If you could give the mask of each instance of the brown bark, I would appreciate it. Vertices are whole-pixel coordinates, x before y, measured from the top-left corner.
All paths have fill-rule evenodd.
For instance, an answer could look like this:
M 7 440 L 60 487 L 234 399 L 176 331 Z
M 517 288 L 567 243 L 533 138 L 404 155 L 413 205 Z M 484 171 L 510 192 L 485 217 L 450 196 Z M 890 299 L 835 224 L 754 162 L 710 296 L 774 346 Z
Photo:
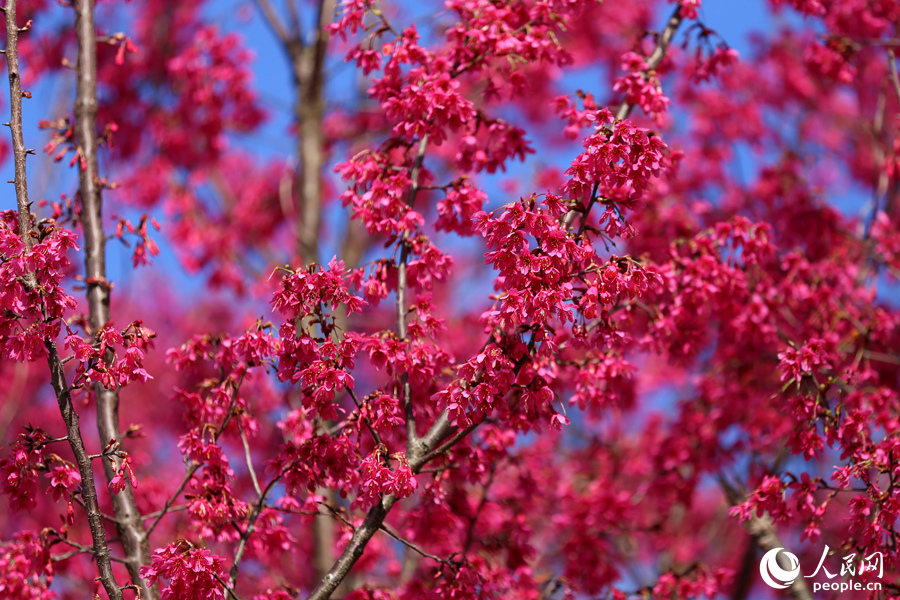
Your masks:
M 75 131 L 76 141 L 84 158 L 84 164 L 79 173 L 88 303 L 89 307 L 89 320 L 94 336 L 110 319 L 110 287 L 106 279 L 105 256 L 106 235 L 103 229 L 101 187 L 98 174 L 97 97 L 97 37 L 94 22 L 94 0 L 75 0 L 74 5 L 78 48 L 76 69 Z M 141 597 L 145 600 L 155 600 L 158 592 L 143 581 L 139 573 L 140 567 L 150 563 L 150 553 L 147 535 L 130 485 L 118 494 L 114 494 L 112 498 L 119 536 L 124 550 L 127 569 L 133 582 L 141 588 Z M 97 423 L 101 447 L 120 436 L 118 389 L 105 389 L 99 382 L 95 387 L 97 406 Z M 114 456 L 113 461 L 103 461 L 107 480 L 112 480 L 121 461 Z
M 332 20 L 336 5 L 335 0 L 320 0 L 315 37 L 311 43 L 304 43 L 296 10 L 292 0 L 287 3 L 291 28 L 285 27 L 268 0 L 258 0 L 261 10 L 273 31 L 282 43 L 290 61 L 296 92 L 294 112 L 299 135 L 297 144 L 300 211 L 298 227 L 297 251 L 305 266 L 318 261 L 319 233 L 321 222 L 321 178 L 325 160 L 323 120 L 325 106 L 324 99 L 324 63 L 330 35 L 324 29 Z M 335 528 L 332 518 L 315 519 L 312 526 L 315 550 L 313 563 L 318 578 L 324 576 L 334 560 Z M 334 496 L 330 490 L 321 489 L 316 492 L 325 498 L 326 503 L 334 505 Z
M 67 439 L 72 450 L 81 476 L 81 495 L 85 506 L 92 539 L 92 553 L 98 565 L 99 578 L 110 599 L 121 600 L 123 595 L 112 573 L 109 549 L 99 507 L 91 461 L 84 445 L 77 413 L 75 413 L 62 362 L 53 340 L 46 340 L 51 383 L 57 398 L 59 410 L 67 431 Z M 17 47 L 19 28 L 17 24 L 15 0 L 7 0 L 4 8 L 7 36 L 6 56 L 9 75 L 11 106 L 10 126 L 14 153 L 15 183 L 20 232 L 27 252 L 31 251 L 33 245 L 30 208 L 28 197 L 26 171 L 26 155 L 31 152 L 24 147 L 22 123 L 22 94 Z M 35 285 L 33 273 L 26 276 L 26 284 L 29 288 Z
M 323 29 L 333 20 L 336 4 L 335 0 L 320 0 L 315 39 L 311 44 L 303 44 L 298 34 L 288 45 L 298 92 L 295 110 L 299 132 L 298 153 L 300 162 L 301 218 L 299 233 L 299 250 L 304 263 L 308 265 L 317 260 L 319 230 L 321 222 L 321 176 L 324 163 L 324 136 L 322 125 L 324 110 L 324 62 L 330 35 Z
M 28 198 L 26 171 L 26 157 L 29 152 L 24 145 L 22 122 L 22 93 L 17 50 L 19 29 L 16 20 L 16 0 L 7 0 L 4 9 L 6 24 L 7 40 L 6 55 L 9 80 L 11 117 L 8 125 L 11 130 L 14 158 L 15 177 L 14 182 L 17 200 L 19 229 L 27 249 L 29 252 L 32 245 L 31 230 L 30 202 Z

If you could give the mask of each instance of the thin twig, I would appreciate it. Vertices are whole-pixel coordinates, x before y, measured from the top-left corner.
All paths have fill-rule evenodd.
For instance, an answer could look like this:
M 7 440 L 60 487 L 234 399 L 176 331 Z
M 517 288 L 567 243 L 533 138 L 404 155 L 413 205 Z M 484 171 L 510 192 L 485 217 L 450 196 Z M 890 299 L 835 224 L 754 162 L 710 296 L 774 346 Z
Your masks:
M 333 517 L 338 519 L 342 521 L 345 525 L 349 527 L 351 531 L 355 531 L 356 527 L 348 520 L 334 507 L 328 503 L 323 501 L 319 501 L 318 504 L 326 508 L 331 513 Z M 316 515 L 323 516 L 327 516 L 323 513 L 320 512 Z
M 175 512 L 181 512 L 179 511 L 187 510 L 188 506 L 186 505 L 181 505 L 168 508 L 166 512 L 170 513 Z M 164 512 L 162 510 L 158 510 L 144 515 L 144 520 L 154 519 Z
M 85 553 L 94 555 L 94 552 L 92 548 L 74 541 L 62 535 L 57 531 L 51 528 L 48 531 L 56 536 L 56 541 L 51 543 L 51 545 L 57 543 L 64 543 L 76 549 L 75 553 L 71 552 L 64 555 L 58 555 L 55 559 L 60 560 L 79 554 Z M 128 562 L 123 559 L 110 556 L 111 561 L 125 564 Z
M 256 1 L 264 16 L 268 25 L 283 44 L 287 45 L 290 39 L 281 22 L 277 17 L 273 8 L 269 0 L 256 0 Z M 293 0 L 289 0 L 289 5 Z
M 258 496 L 262 496 L 262 493 L 255 470 L 253 466 L 250 447 L 239 418 L 238 421 L 238 425 L 247 464 L 250 476 L 255 490 Z
M 438 557 L 423 550 L 411 542 L 405 539 L 394 532 L 385 525 L 381 525 L 381 530 L 388 534 L 389 536 L 398 541 L 415 552 L 422 556 L 443 564 L 450 564 L 449 560 Z
M 898 77 L 898 71 L 896 66 L 895 55 L 893 49 L 888 49 L 888 61 L 890 68 L 890 77 L 894 87 L 895 92 L 897 95 L 899 101 L 900 99 L 900 77 Z
M 114 524 L 116 523 L 116 519 L 112 516 L 105 513 L 101 511 L 98 511 L 98 514 L 104 519 Z M 82 507 L 86 508 L 85 501 L 77 496 L 72 496 L 73 500 Z
M 255 526 L 258 518 L 265 506 L 265 502 L 268 495 L 280 479 L 280 475 L 272 479 L 260 495 L 249 517 L 248 524 L 246 531 L 242 533 L 237 547 L 229 577 L 229 584 L 233 587 L 236 583 L 240 565 L 249 539 L 255 530 Z
M 463 555 L 467 552 L 474 540 L 474 533 L 477 522 L 488 500 L 488 491 L 493 483 L 496 471 L 496 463 L 492 463 L 489 476 L 483 487 L 481 499 L 476 509 L 469 520 L 469 525 L 465 542 L 463 548 Z
M 368 417 L 363 416 L 363 420 L 374 440 L 377 445 L 384 445 L 379 435 L 372 425 Z M 347 385 L 346 390 L 350 396 L 362 416 L 362 406 L 359 401 L 352 388 Z
M 228 593 L 229 596 L 234 600 L 240 600 L 231 587 L 217 574 L 213 573 L 214 578 L 219 582 Z
M 459 430 L 449 439 L 438 448 L 426 454 L 421 460 L 422 464 L 429 462 L 438 456 L 447 452 L 476 428 L 479 424 L 473 423 L 463 429 Z

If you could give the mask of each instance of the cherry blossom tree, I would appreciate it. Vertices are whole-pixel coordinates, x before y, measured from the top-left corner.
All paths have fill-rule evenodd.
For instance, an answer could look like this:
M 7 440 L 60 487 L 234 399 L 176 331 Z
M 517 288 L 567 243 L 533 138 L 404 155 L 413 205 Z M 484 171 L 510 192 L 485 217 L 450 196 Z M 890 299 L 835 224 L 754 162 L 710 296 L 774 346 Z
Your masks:
M 5 0 L 8 136 L 0 149 L 12 172 L 0 224 L 0 599 L 273 600 L 563 599 L 816 597 L 820 581 L 878 582 L 866 598 L 898 598 L 900 489 L 900 88 L 894 52 L 900 44 L 900 0 L 757 0 L 777 24 L 740 56 L 705 16 L 701 0 L 452 0 L 424 2 L 258 0 L 250 4 L 158 0 Z M 275 117 L 259 90 L 259 62 L 242 28 L 262 22 L 290 69 L 289 154 L 254 152 Z M 772 590 L 758 577 L 761 556 L 797 553 L 803 574 Z

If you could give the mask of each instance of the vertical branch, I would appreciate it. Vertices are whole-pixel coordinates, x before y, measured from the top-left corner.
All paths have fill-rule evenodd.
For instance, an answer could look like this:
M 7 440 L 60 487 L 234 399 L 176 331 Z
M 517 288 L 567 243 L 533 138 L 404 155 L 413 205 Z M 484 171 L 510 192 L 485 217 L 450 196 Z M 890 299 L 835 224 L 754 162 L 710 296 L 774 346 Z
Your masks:
M 299 136 L 296 149 L 299 165 L 299 181 L 300 221 L 297 225 L 298 239 L 298 254 L 306 267 L 318 260 L 319 242 L 319 231 L 321 223 L 321 176 L 325 158 L 322 122 L 324 114 L 324 63 L 330 36 L 325 28 L 333 18 L 337 0 L 320 0 L 315 31 L 309 44 L 304 42 L 298 12 L 293 0 L 287 0 L 288 26 L 283 24 L 269 0 L 256 0 L 261 12 L 275 35 L 281 42 L 291 64 L 296 94 L 294 111 Z M 325 577 L 334 559 L 335 533 L 333 519 L 315 519 L 312 524 L 315 550 L 313 563 L 317 578 Z M 334 498 L 332 490 L 318 489 L 317 493 L 331 505 Z M 335 314 L 336 328 L 343 331 L 347 314 Z M 352 226 L 348 225 L 348 239 L 344 241 L 351 245 L 350 235 Z
M 60 412 L 66 425 L 67 437 L 76 459 L 81 477 L 81 493 L 86 509 L 93 542 L 93 554 L 97 562 L 101 582 L 111 600 L 123 600 L 122 592 L 115 580 L 111 566 L 109 547 L 101 517 L 91 462 L 84 445 L 79 423 L 79 418 L 74 409 L 64 372 L 63 365 L 54 342 L 48 340 L 44 342 L 48 352 L 48 362 L 51 373 L 51 383 L 56 395 Z
M 407 278 L 407 266 L 409 250 L 409 230 L 403 232 L 401 243 L 401 249 L 397 267 L 398 271 L 397 296 L 398 336 L 401 341 L 407 340 L 407 302 L 406 295 L 408 283 Z M 411 397 L 411 392 L 408 373 L 404 373 L 401 377 L 402 389 L 402 398 L 407 435 L 407 455 L 412 454 L 414 449 L 418 450 L 419 441 L 417 434 L 415 415 Z M 412 207 L 419 189 L 419 177 L 427 145 L 428 137 L 426 133 L 420 141 L 414 163 L 410 174 L 411 182 L 407 203 L 410 208 Z
M 26 174 L 26 156 L 28 152 L 24 145 L 22 121 L 22 103 L 23 93 L 21 87 L 21 79 L 19 70 L 17 45 L 19 29 L 16 20 L 16 0 L 7 0 L 4 9 L 6 19 L 7 45 L 5 52 L 7 60 L 10 92 L 10 99 L 11 117 L 8 125 L 11 130 L 14 158 L 15 177 L 14 181 L 17 201 L 19 228 L 27 252 L 30 252 L 33 242 L 30 233 L 31 227 L 30 203 L 28 196 Z
M 300 193 L 299 254 L 305 265 L 309 265 L 318 260 L 319 232 L 321 221 L 321 180 L 324 163 L 324 133 L 322 127 L 324 112 L 324 62 L 330 35 L 324 28 L 332 20 L 336 5 L 335 0 L 320 0 L 317 21 L 313 41 L 309 44 L 303 43 L 298 19 L 292 18 L 294 34 L 286 46 L 292 65 L 297 92 L 295 102 L 295 113 L 299 135 L 297 151 L 300 170 Z M 323 577 L 333 561 L 336 535 L 333 519 L 315 519 L 312 524 L 314 541 L 314 567 L 317 577 Z M 320 489 L 316 491 L 330 504 L 334 502 L 334 492 L 327 489 Z M 293 7 L 294 0 L 288 0 L 289 7 Z
M 76 32 L 78 45 L 76 70 L 75 133 L 83 162 L 79 171 L 80 191 L 84 237 L 85 265 L 90 324 L 95 335 L 110 319 L 110 287 L 106 279 L 105 258 L 105 236 L 102 223 L 102 203 L 98 167 L 97 110 L 97 37 L 94 23 L 93 0 L 76 0 L 74 4 Z M 149 542 L 131 488 L 127 487 L 119 493 L 112 496 L 118 531 L 126 557 L 126 565 L 133 582 L 141 587 L 141 597 L 145 600 L 156 600 L 156 590 L 146 585 L 139 573 L 140 567 L 150 563 Z M 97 400 L 97 422 L 101 446 L 119 436 L 119 390 L 105 388 L 98 382 L 95 389 Z M 103 461 L 106 478 L 111 481 L 120 465 L 116 457 L 115 462 Z
M 335 0 L 320 0 L 315 38 L 310 44 L 304 44 L 297 30 L 294 37 L 288 41 L 287 47 L 291 60 L 298 91 L 295 110 L 299 133 L 298 150 L 300 165 L 300 179 L 301 221 L 299 229 L 299 246 L 300 256 L 307 265 L 317 260 L 319 231 L 321 220 L 321 175 L 324 164 L 324 136 L 322 125 L 324 110 L 324 62 L 330 35 L 325 29 L 333 18 L 336 6 Z
M 92 538 L 92 553 L 98 565 L 99 578 L 110 600 L 122 600 L 122 593 L 112 573 L 109 549 L 99 507 L 91 461 L 83 443 L 78 416 L 74 410 L 62 362 L 55 343 L 49 339 L 44 341 L 48 352 L 48 364 L 51 376 L 51 383 L 57 399 L 61 416 L 66 426 L 67 439 L 75 457 L 81 479 L 81 490 Z M 15 184 L 20 232 L 27 252 L 31 251 L 33 244 L 31 224 L 30 203 L 28 199 L 26 172 L 26 155 L 31 152 L 24 147 L 22 123 L 22 96 L 17 47 L 19 29 L 16 17 L 16 0 L 7 0 L 3 10 L 5 15 L 7 38 L 6 54 L 9 76 L 11 116 L 9 124 L 12 136 L 15 170 Z M 33 288 L 35 281 L 34 274 L 28 273 L 26 279 L 26 286 Z

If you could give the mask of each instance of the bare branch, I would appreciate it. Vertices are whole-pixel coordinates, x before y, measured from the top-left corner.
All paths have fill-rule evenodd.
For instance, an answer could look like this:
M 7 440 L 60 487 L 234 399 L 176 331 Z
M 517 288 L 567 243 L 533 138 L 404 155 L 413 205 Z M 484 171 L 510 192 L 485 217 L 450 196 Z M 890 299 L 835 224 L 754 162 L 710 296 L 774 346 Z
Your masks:
M 55 343 L 48 340 L 44 342 L 48 352 L 48 358 L 51 374 L 51 383 L 57 397 L 60 413 L 65 423 L 70 444 L 78 466 L 82 482 L 81 490 L 86 509 L 93 542 L 93 554 L 97 562 L 101 582 L 111 600 L 122 600 L 121 590 L 116 582 L 111 568 L 109 547 L 101 517 L 91 462 L 84 446 L 79 424 L 79 418 L 74 409 L 64 372 Z M 13 0 L 8 0 L 8 4 Z
M 243 446 L 246 460 L 250 476 L 255 490 L 258 496 L 262 496 L 262 493 L 254 467 L 253 468 L 251 453 L 248 441 L 239 419 L 238 421 L 238 425 Z
M 416 462 L 416 465 L 422 464 L 423 465 L 429 462 L 438 456 L 447 452 L 476 428 L 477 428 L 478 424 L 473 423 L 463 429 L 459 430 L 449 439 L 439 447 L 423 456 L 420 460 Z
M 223 587 L 227 592 L 230 597 L 234 600 L 240 600 L 236 594 L 230 586 L 217 574 L 213 573 L 215 578 Z
M 893 49 L 888 49 L 888 60 L 890 68 L 890 77 L 894 87 L 895 92 L 897 95 L 898 100 L 900 100 L 900 78 L 898 78 L 898 73 L 895 59 L 895 55 Z
M 292 61 L 295 81 L 298 87 L 295 112 L 299 132 L 298 153 L 300 164 L 300 189 L 301 215 L 299 247 L 301 257 L 307 265 L 317 260 L 319 231 L 321 220 L 321 177 L 325 156 L 322 124 L 325 105 L 324 100 L 324 62 L 330 37 L 325 28 L 333 19 L 337 0 L 320 0 L 315 38 L 312 44 L 304 45 L 299 35 L 286 43 L 286 49 Z
M 325 28 L 333 19 L 337 0 L 319 0 L 319 9 L 314 38 L 310 43 L 304 43 L 296 0 L 286 0 L 290 33 L 285 28 L 267 0 L 258 0 L 268 21 L 283 45 L 292 67 L 296 94 L 294 108 L 298 134 L 297 149 L 299 189 L 299 222 L 296 227 L 298 250 L 301 260 L 307 266 L 317 261 L 319 248 L 319 232 L 321 220 L 321 176 L 325 160 L 325 139 L 323 130 L 324 100 L 324 62 L 330 37 Z M 316 520 L 313 524 L 315 553 L 314 564 L 317 574 L 324 575 L 334 558 L 334 541 L 333 524 L 327 520 Z M 324 489 L 319 492 L 327 498 L 332 493 Z
M 114 517 L 103 512 L 99 512 L 100 516 L 111 523 L 117 523 Z M 73 496 L 72 499 L 83 508 L 87 508 L 86 507 L 84 500 L 76 496 Z
M 8 70 L 10 93 L 10 104 L 11 116 L 9 124 L 14 152 L 15 185 L 18 211 L 19 229 L 27 252 L 30 252 L 33 242 L 31 235 L 31 226 L 30 203 L 28 196 L 26 170 L 26 161 L 27 151 L 24 144 L 22 121 L 22 100 L 23 96 L 18 59 L 18 37 L 19 31 L 16 21 L 16 0 L 7 0 L 5 7 L 7 42 L 6 54 Z M 29 284 L 34 285 L 33 277 L 29 277 Z
M 229 578 L 229 585 L 233 588 L 236 582 L 241 562 L 245 551 L 247 542 L 255 530 L 256 523 L 265 505 L 266 498 L 280 479 L 280 476 L 276 476 L 269 482 L 264 491 L 260 493 L 258 500 L 253 509 L 249 517 L 247 528 L 241 535 L 235 554 L 232 567 Z
M 385 525 L 381 525 L 381 530 L 388 534 L 391 537 L 404 545 L 418 554 L 422 556 L 443 564 L 450 564 L 449 560 L 438 557 L 423 550 L 411 542 L 403 538 L 389 528 Z
M 258 5 L 264 16 L 269 26 L 278 38 L 287 46 L 290 42 L 290 38 L 284 28 L 269 0 L 256 0 Z M 292 2 L 289 0 L 289 4 Z
M 361 525 L 357 528 L 338 559 L 321 580 L 309 596 L 307 600 L 327 600 L 348 574 L 355 563 L 361 557 L 368 542 L 375 533 L 380 529 L 384 519 L 396 501 L 396 499 L 392 494 L 384 497 L 370 509 Z
M 90 322 L 94 336 L 110 319 L 110 287 L 107 283 L 105 263 L 105 237 L 102 221 L 101 185 L 98 170 L 97 101 L 97 37 L 94 20 L 94 0 L 74 0 L 75 22 L 78 49 L 76 67 L 75 136 L 85 162 L 79 170 L 79 189 L 82 206 L 82 221 L 84 233 L 85 268 Z M 156 588 L 147 585 L 140 574 L 140 567 L 150 564 L 150 550 L 146 531 L 131 488 L 127 487 L 111 497 L 119 535 L 126 556 L 128 571 L 133 582 L 140 586 L 140 595 L 145 600 L 155 600 L 158 594 Z M 101 446 L 120 435 L 118 390 L 106 389 L 98 382 L 94 387 L 97 399 L 97 423 Z M 121 465 L 120 458 L 114 457 L 109 461 L 104 461 L 104 469 L 108 482 L 113 479 Z M 110 351 L 105 360 L 113 359 Z

